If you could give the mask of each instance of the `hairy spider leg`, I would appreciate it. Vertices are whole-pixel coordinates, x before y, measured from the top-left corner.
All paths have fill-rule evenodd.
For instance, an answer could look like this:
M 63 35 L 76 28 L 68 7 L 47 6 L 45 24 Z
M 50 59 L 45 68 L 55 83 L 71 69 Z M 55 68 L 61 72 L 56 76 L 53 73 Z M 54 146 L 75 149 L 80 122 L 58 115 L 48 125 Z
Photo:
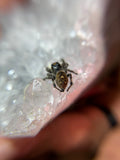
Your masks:
M 66 60 L 62 59 L 61 58 L 62 65 L 66 67 L 67 68 L 68 67 L 68 63 L 64 61 Z
M 54 88 L 55 88 L 61 92 L 63 92 L 65 91 L 61 89 L 61 90 L 57 87 L 54 81 L 55 80 L 51 80 L 53 81 L 53 84 Z
M 65 64 L 66 63 L 64 59 L 62 57 L 61 60 L 62 64 Z
M 52 74 L 48 73 L 47 72 L 47 77 L 43 78 L 43 80 L 50 79 L 54 80 L 55 78 Z
M 73 71 L 74 70 L 67 69 L 67 71 L 75 74 L 77 75 L 79 74 Z
M 60 90 L 56 85 L 54 79 L 55 81 L 55 77 L 51 74 L 49 74 L 48 72 L 47 77 L 46 77 L 42 80 L 51 79 L 53 83 L 53 87 L 60 91 L 60 92 L 64 92 L 64 90 Z
M 61 59 L 63 69 L 64 69 L 67 74 L 68 63 L 65 62 L 64 59 Z
M 50 73 L 52 73 L 52 70 L 50 68 L 46 67 L 46 71 Z
M 67 89 L 68 92 L 69 90 L 73 84 L 72 79 L 72 74 L 67 74 L 67 77 L 71 78 L 70 79 L 70 84 L 68 88 Z

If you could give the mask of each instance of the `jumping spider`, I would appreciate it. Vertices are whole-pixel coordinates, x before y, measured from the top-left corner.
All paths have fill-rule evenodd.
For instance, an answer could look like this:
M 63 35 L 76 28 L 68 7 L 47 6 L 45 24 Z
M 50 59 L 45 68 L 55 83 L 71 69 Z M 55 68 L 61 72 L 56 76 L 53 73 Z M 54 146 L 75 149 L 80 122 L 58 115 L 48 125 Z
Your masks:
M 48 68 L 47 66 L 46 70 L 48 73 L 47 72 L 47 77 L 46 77 L 42 80 L 51 79 L 53 82 L 54 89 L 55 88 L 61 92 L 65 92 L 64 91 L 67 86 L 68 82 L 68 76 L 70 80 L 70 84 L 68 88 L 67 87 L 67 92 L 73 84 L 72 79 L 72 74 L 70 74 L 73 73 L 77 75 L 77 73 L 76 73 L 72 70 L 68 69 L 68 63 L 65 62 L 64 59 L 61 59 L 61 63 L 57 62 L 55 62 L 51 64 L 51 68 Z M 68 72 L 72 72 L 70 73 L 66 73 Z

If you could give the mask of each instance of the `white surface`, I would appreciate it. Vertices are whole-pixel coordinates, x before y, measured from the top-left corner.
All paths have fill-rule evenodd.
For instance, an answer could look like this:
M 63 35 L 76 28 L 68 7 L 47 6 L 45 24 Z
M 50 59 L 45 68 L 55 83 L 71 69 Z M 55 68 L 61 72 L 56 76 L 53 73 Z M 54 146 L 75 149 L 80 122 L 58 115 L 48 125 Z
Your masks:
M 104 53 L 102 49 L 101 28 L 102 23 L 101 23 L 104 7 L 101 0 L 60 0 L 32 0 L 28 6 L 21 8 L 18 7 L 8 14 L 4 15 L 0 15 L 0 24 L 2 31 L 2 36 L 0 40 L 0 56 L 1 60 L 0 67 L 0 136 L 35 136 L 39 131 L 48 121 L 50 119 L 54 117 L 69 105 L 97 75 L 103 62 L 104 56 L 103 58 Z M 69 92 L 60 93 L 60 92 L 53 88 L 51 80 L 43 81 L 41 79 L 46 76 L 45 68 L 55 61 L 59 61 L 63 57 L 69 64 L 69 68 L 76 71 L 80 75 L 73 75 L 73 81 L 74 85 L 71 87 Z

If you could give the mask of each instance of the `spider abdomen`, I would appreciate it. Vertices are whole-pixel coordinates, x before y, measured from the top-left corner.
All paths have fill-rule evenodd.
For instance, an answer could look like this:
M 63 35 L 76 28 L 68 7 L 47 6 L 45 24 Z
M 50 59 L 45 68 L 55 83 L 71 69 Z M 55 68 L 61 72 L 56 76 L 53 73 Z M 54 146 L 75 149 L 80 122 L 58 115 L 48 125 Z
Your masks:
M 65 72 L 64 71 L 61 71 L 57 72 L 55 81 L 56 81 L 57 86 L 62 90 L 66 90 L 65 89 L 68 83 L 68 78 Z

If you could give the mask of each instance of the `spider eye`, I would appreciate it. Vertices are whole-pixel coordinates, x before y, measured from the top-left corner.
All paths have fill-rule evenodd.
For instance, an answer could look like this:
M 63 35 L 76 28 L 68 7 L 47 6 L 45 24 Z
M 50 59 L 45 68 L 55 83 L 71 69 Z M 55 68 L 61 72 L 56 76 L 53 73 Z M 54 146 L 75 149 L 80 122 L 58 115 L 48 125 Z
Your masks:
M 59 70 L 61 67 L 61 65 L 57 62 L 56 62 L 52 64 L 52 69 L 55 70 Z

